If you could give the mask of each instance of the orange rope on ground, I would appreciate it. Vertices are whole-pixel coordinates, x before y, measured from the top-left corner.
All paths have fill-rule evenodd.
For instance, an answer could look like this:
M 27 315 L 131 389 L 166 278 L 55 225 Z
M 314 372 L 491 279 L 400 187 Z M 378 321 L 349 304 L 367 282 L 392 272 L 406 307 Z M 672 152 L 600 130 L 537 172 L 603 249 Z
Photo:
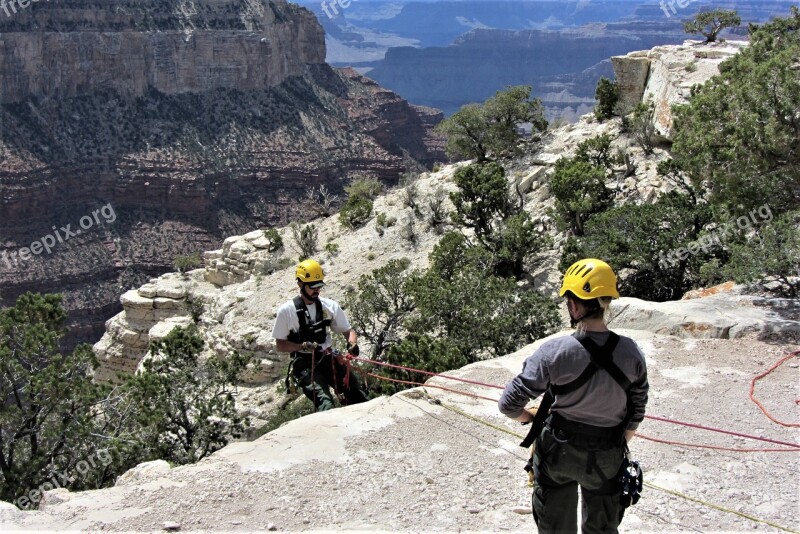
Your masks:
M 754 396 L 755 385 L 758 380 L 766 376 L 786 361 L 799 355 L 800 355 L 800 351 L 796 351 L 782 358 L 769 369 L 763 373 L 753 378 L 751 382 L 750 390 L 749 394 L 750 398 L 761 410 L 769 419 L 778 424 L 785 427 L 800 427 L 800 424 L 796 423 L 788 423 L 780 421 L 771 415 L 766 409 Z M 800 398 L 794 402 L 800 403 Z
M 793 443 L 728 431 L 711 427 L 653 416 L 645 416 L 645 418 L 721 433 L 729 434 L 739 437 L 783 445 L 790 448 L 778 449 L 746 449 L 707 445 L 699 445 L 658 439 L 638 434 L 642 438 L 655 442 L 672 445 L 738 452 L 800 452 L 800 445 Z M 345 358 L 373 364 L 399 369 L 476 385 L 500 389 L 504 387 L 416 369 L 358 357 L 348 354 Z M 497 403 L 499 400 L 441 386 L 418 382 L 396 379 L 360 370 L 365 375 L 382 380 L 416 386 L 430 387 Z M 786 423 L 779 421 L 770 415 L 766 410 L 753 396 L 755 382 L 767 375 L 780 365 L 793 357 L 800 355 L 800 351 L 796 351 L 781 359 L 767 371 L 755 377 L 751 383 L 750 397 L 761 409 L 768 418 L 782 426 L 793 427 L 800 427 L 800 424 Z M 800 398 L 795 402 L 800 403 Z
M 392 382 L 405 384 L 439 389 L 476 398 L 494 402 L 497 403 L 499 400 L 453 389 L 435 385 L 397 379 L 395 379 L 367 372 L 362 371 L 362 373 L 375 378 Z

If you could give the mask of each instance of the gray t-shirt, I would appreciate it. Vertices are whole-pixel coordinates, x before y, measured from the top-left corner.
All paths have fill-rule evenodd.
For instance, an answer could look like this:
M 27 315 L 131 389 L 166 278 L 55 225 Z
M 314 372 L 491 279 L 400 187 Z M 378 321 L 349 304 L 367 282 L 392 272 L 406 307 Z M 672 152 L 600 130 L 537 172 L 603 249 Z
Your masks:
M 523 371 L 506 386 L 499 402 L 499 408 L 502 413 L 512 418 L 518 417 L 529 402 L 543 394 L 550 384 L 563 385 L 575 380 L 590 363 L 590 355 L 574 336 L 565 336 L 545 342 L 524 362 Z M 551 411 L 556 412 L 568 420 L 600 427 L 612 427 L 621 423 L 626 413 L 627 395 L 608 372 L 599 369 L 588 382 L 573 392 L 563 395 L 556 395 Z M 627 426 L 628 430 L 635 430 L 644 417 L 649 388 L 645 359 L 635 342 L 627 337 L 621 336 L 613 354 L 613 361 L 631 382 L 630 393 L 634 409 L 633 417 Z M 587 332 L 588 336 L 601 347 L 608 340 L 609 332 Z

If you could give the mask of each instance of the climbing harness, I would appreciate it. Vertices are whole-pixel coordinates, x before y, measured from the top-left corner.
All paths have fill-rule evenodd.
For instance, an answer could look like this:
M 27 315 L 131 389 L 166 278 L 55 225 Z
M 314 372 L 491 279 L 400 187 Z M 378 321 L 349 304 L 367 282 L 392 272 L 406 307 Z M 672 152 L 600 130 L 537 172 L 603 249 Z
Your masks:
M 611 332 L 605 345 L 599 347 L 588 335 L 577 339 L 590 355 L 590 362 L 578 378 L 566 384 L 550 384 L 535 415 L 526 438 L 520 443 L 520 447 L 530 447 L 530 456 L 523 469 L 527 472 L 529 488 L 534 486 L 534 465 L 537 460 L 535 441 L 548 421 L 555 437 L 559 432 L 563 439 L 555 438 L 565 443 L 586 437 L 590 437 L 612 443 L 622 440 L 625 429 L 633 414 L 633 404 L 629 391 L 631 382 L 613 361 L 612 353 L 619 341 L 619 336 Z M 570 421 L 550 411 L 556 395 L 564 395 L 575 391 L 586 384 L 599 370 L 605 370 L 626 393 L 626 415 L 618 426 L 611 428 L 602 428 Z M 618 477 L 620 480 L 607 480 L 597 465 L 596 454 L 594 448 L 587 449 L 587 474 L 593 469 L 610 485 L 630 479 L 625 470 L 632 465 L 636 466 L 640 478 L 642 474 L 637 462 L 631 462 L 628 457 L 627 445 L 626 452 Z M 641 489 L 641 482 L 634 498 L 624 492 L 631 489 L 631 484 L 621 485 L 621 500 L 629 505 L 638 502 Z
M 320 300 L 315 300 L 316 322 L 312 322 L 308 308 L 300 295 L 297 295 L 293 300 L 294 305 L 299 324 L 299 331 L 289 333 L 288 340 L 296 343 L 300 343 L 308 341 L 320 344 L 325 343 L 327 336 L 327 329 L 331 323 L 331 319 L 328 311 L 322 304 Z
M 566 384 L 559 385 L 551 384 L 545 393 L 526 437 L 520 444 L 521 448 L 531 446 L 544 427 L 545 421 L 549 414 L 556 395 L 563 395 L 573 392 L 588 382 L 596 372 L 602 369 L 609 373 L 619 385 L 627 394 L 631 384 L 625 375 L 613 362 L 611 355 L 619 341 L 619 336 L 612 331 L 605 345 L 601 347 L 588 337 L 584 337 L 578 340 L 581 344 L 590 354 L 590 362 L 582 373 L 574 380 Z M 626 416 L 619 428 L 622 432 L 632 415 L 630 395 L 627 395 L 629 404 Z

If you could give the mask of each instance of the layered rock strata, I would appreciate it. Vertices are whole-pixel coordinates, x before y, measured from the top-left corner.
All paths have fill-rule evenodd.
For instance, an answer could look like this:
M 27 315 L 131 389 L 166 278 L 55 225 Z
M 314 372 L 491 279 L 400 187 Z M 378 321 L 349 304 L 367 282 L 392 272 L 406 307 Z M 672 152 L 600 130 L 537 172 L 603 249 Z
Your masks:
M 743 41 L 730 41 L 708 44 L 688 40 L 684 45 L 670 45 L 656 47 L 650 50 L 632 52 L 623 56 L 616 56 L 611 58 L 616 79 L 620 86 L 620 105 L 623 110 L 631 110 L 640 102 L 653 102 L 653 119 L 656 134 L 669 141 L 672 136 L 672 105 L 688 103 L 692 86 L 703 83 L 719 72 L 719 64 L 737 53 L 747 43 Z
M 325 64 L 324 34 L 311 12 L 283 1 L 206 1 L 189 4 L 164 0 L 114 2 L 83 0 L 68 3 L 36 2 L 10 18 L 0 16 L 0 246 L 0 295 L 7 306 L 23 291 L 61 292 L 70 313 L 71 330 L 67 348 L 79 341 L 96 341 L 102 334 L 104 320 L 120 310 L 119 295 L 172 268 L 174 257 L 210 250 L 226 237 L 257 227 L 280 225 L 307 216 L 301 200 L 308 189 L 325 185 L 336 194 L 355 172 L 367 173 L 394 184 L 410 159 L 429 165 L 445 159 L 441 141 L 432 132 L 442 115 L 434 110 L 415 107 L 351 70 L 334 70 Z M 82 230 L 43 253 L 37 243 L 56 238 L 56 230 L 67 225 Z M 103 205 L 114 215 L 83 229 L 77 224 Z

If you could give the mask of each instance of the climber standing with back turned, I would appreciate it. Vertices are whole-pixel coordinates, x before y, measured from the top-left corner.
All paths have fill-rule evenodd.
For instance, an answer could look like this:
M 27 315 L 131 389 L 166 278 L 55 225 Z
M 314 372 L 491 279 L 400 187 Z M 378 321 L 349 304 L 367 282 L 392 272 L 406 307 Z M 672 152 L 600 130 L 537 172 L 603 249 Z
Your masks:
M 348 352 L 356 357 L 359 353 L 356 334 L 338 303 L 330 299 L 320 297 L 319 293 L 324 286 L 324 273 L 320 264 L 316 260 L 308 259 L 299 263 L 296 268 L 296 280 L 300 294 L 279 307 L 272 334 L 278 351 L 291 353 L 292 359 L 289 370 L 308 398 L 313 402 L 315 409 L 320 411 L 336 408 L 329 388 L 341 393 L 345 404 L 355 404 L 369 400 L 360 388 L 357 376 L 329 350 L 332 344 L 329 330 L 344 336 L 347 342 Z
M 499 402 L 501 413 L 524 423 L 534 421 L 534 416 L 524 408 L 530 401 L 544 394 L 540 417 L 547 414 L 547 405 L 553 403 L 540 433 L 534 428 L 535 446 L 532 464 L 534 477 L 533 514 L 540 533 L 577 533 L 578 486 L 582 489 L 582 533 L 616 533 L 624 512 L 618 475 L 627 457 L 627 445 L 644 417 L 649 388 L 644 357 L 633 340 L 607 330 L 605 316 L 611 299 L 619 297 L 616 276 L 609 265 L 598 259 L 584 259 L 575 263 L 566 271 L 559 295 L 565 298 L 572 326 L 577 328 L 573 335 L 556 338 L 541 345 L 524 363 L 522 372 L 507 385 Z

